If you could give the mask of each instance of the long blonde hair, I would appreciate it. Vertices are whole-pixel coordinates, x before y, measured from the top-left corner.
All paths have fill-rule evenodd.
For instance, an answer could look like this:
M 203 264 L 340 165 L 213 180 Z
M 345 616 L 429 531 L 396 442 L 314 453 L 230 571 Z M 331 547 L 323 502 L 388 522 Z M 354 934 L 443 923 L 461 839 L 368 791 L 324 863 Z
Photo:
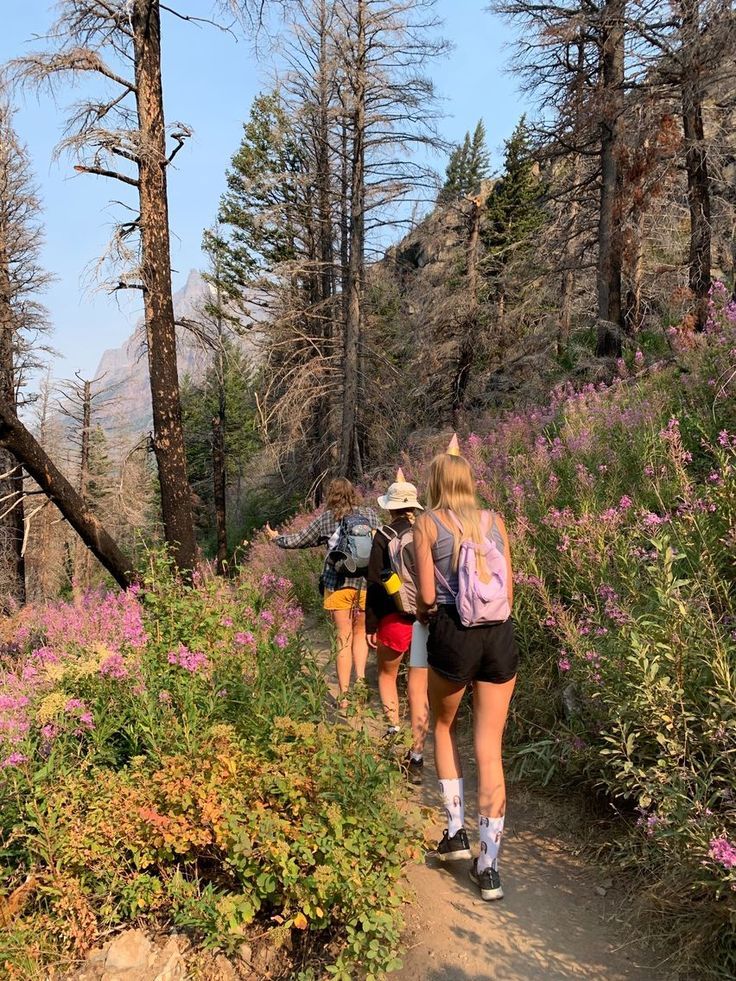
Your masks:
M 347 478 L 334 478 L 329 485 L 326 497 L 326 508 L 331 510 L 335 518 L 339 521 L 352 512 L 358 503 L 357 493 L 352 483 Z
M 443 453 L 434 457 L 430 466 L 428 485 L 428 505 L 433 510 L 451 511 L 459 520 L 463 527 L 463 533 L 451 519 L 450 523 L 454 541 L 452 561 L 453 567 L 457 568 L 461 543 L 468 540 L 480 544 L 483 540 L 475 480 L 470 465 L 463 456 Z

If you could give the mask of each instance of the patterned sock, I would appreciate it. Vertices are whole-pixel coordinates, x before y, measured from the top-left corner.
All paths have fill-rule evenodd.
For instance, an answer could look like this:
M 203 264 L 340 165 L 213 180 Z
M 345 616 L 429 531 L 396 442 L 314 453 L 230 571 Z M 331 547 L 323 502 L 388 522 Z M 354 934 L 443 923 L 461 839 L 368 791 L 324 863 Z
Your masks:
M 464 803 L 463 778 L 439 780 L 440 789 L 442 793 L 448 822 L 448 836 L 453 837 L 464 825 Z
M 494 818 L 479 815 L 480 851 L 477 867 L 479 873 L 489 867 L 498 868 L 498 858 L 504 825 L 504 816 Z

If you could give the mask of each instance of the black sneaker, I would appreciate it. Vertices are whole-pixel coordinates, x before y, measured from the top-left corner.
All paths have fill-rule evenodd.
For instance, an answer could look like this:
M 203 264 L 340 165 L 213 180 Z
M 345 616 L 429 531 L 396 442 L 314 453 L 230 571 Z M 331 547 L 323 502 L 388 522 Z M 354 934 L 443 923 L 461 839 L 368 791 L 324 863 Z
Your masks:
M 471 879 L 480 889 L 481 898 L 485 901 L 491 901 L 503 899 L 503 891 L 498 871 L 492 867 L 485 868 L 482 872 L 478 872 L 477 867 L 477 859 L 475 859 L 469 874 Z
M 472 858 L 467 834 L 464 828 L 458 830 L 454 836 L 450 837 L 447 829 L 443 832 L 443 836 L 436 849 L 436 855 L 439 860 L 445 862 L 463 860 Z
M 406 756 L 403 762 L 403 768 L 409 783 L 413 785 L 419 785 L 422 783 L 424 763 L 424 759 L 416 760 L 412 759 L 411 751 L 409 751 Z

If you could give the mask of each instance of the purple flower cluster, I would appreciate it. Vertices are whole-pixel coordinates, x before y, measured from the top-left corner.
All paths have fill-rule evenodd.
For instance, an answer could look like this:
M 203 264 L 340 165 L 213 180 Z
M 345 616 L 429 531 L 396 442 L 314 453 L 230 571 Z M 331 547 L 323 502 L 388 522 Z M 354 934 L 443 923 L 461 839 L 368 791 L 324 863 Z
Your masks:
M 207 670 L 210 666 L 210 661 L 204 653 L 191 651 L 185 645 L 180 644 L 177 650 L 173 650 L 168 653 L 167 658 L 168 663 L 180 667 L 186 671 L 193 674 L 199 673 Z
M 709 850 L 709 857 L 715 862 L 720 865 L 725 869 L 730 870 L 736 868 L 736 845 L 726 837 L 722 836 L 711 840 Z

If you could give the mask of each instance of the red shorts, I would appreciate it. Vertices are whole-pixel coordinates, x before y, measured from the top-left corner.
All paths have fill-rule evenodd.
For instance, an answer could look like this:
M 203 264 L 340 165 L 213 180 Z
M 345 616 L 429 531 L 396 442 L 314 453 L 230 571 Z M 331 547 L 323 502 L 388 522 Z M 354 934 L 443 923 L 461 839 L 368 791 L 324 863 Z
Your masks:
M 400 613 L 391 613 L 381 619 L 378 626 L 376 635 L 377 643 L 397 653 L 403 653 L 408 650 L 411 644 L 413 620 Z

